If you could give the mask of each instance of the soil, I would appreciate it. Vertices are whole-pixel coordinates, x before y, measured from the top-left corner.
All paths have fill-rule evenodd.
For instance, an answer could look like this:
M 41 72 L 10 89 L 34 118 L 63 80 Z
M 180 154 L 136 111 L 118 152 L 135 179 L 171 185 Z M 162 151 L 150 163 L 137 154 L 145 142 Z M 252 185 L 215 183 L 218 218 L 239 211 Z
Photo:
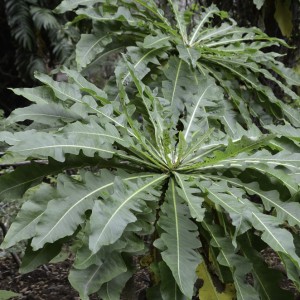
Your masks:
M 80 299 L 78 294 L 72 287 L 68 281 L 68 275 L 72 262 L 68 260 L 62 262 L 41 267 L 32 272 L 25 274 L 19 274 L 17 265 L 11 257 L 5 257 L 0 260 L 0 290 L 9 290 L 21 294 L 19 297 L 11 298 L 11 300 L 56 300 L 60 299 L 65 300 L 78 300 Z M 92 295 L 89 299 L 94 300 L 98 299 L 97 295 Z
M 68 280 L 68 274 L 72 264 L 73 263 L 71 259 L 66 259 L 65 261 L 54 264 L 48 264 L 40 267 L 32 272 L 25 274 L 20 274 L 18 271 L 18 266 L 12 256 L 5 256 L 0 259 L 0 290 L 9 290 L 20 294 L 21 295 L 10 300 L 80 300 L 78 293 L 73 289 Z M 121 300 L 146 300 L 145 293 L 150 284 L 150 278 L 145 269 L 139 269 L 131 282 L 131 288 L 127 290 L 121 298 Z M 262 252 L 262 254 L 269 267 L 279 269 L 280 261 L 277 255 L 270 248 Z M 281 284 L 281 288 L 291 291 L 294 295 L 296 300 L 300 300 L 300 296 L 293 285 L 289 280 L 285 279 Z M 96 293 L 90 296 L 90 300 L 100 300 Z M 248 282 L 251 284 L 251 277 Z
M 20 296 L 16 297 L 10 299 L 12 300 L 80 300 L 78 293 L 73 289 L 68 280 L 68 274 L 73 262 L 71 258 L 59 263 L 45 265 L 27 274 L 20 274 L 18 271 L 18 266 L 12 256 L 6 256 L 0 259 L 0 290 L 8 290 L 20 294 Z M 146 290 L 149 286 L 150 282 L 149 274 L 141 267 L 136 273 L 127 285 L 121 298 L 121 300 L 146 300 Z M 96 293 L 89 296 L 89 300 L 100 300 Z

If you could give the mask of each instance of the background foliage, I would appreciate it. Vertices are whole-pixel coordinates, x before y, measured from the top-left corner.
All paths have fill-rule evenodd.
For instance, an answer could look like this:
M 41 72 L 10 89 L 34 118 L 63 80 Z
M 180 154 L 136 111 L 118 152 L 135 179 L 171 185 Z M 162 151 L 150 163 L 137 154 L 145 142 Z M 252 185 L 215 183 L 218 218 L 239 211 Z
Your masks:
M 45 10 L 54 8 L 61 1 L 29 1 L 25 0 L 19 1 L 12 1 L 6 0 L 0 2 L 0 20 L 2 29 L 0 35 L 1 45 L 6 45 L 0 49 L 1 56 L 0 65 L 0 108 L 5 110 L 6 115 L 17 107 L 28 105 L 28 103 L 23 97 L 17 97 L 6 89 L 10 87 L 32 86 L 33 84 L 31 75 L 34 68 L 30 71 L 29 67 L 34 65 L 40 70 L 49 71 L 58 64 L 62 63 L 70 55 L 70 40 L 74 42 L 77 38 L 76 32 L 67 30 L 62 26 L 68 20 L 72 19 L 72 15 L 62 15 L 52 14 L 50 18 L 55 17 L 56 21 L 52 21 L 53 25 L 58 23 L 60 29 L 53 32 L 59 32 L 58 36 L 51 37 L 50 30 L 35 30 L 32 18 L 34 16 L 30 12 L 30 7 L 38 7 Z M 300 40 L 299 35 L 300 29 L 300 6 L 299 1 L 269 0 L 264 1 L 222 0 L 186 0 L 181 2 L 184 7 L 189 8 L 196 4 L 208 6 L 214 3 L 221 9 L 229 12 L 239 25 L 244 26 L 255 26 L 259 27 L 269 35 L 276 37 L 283 37 L 287 39 L 289 44 L 297 48 L 282 50 L 289 54 L 282 58 L 287 65 L 291 67 L 297 67 L 299 59 Z M 288 23 L 292 22 L 292 32 L 289 37 L 283 36 L 277 22 L 274 17 L 276 10 L 275 2 L 284 5 L 291 15 L 281 17 Z M 25 23 L 24 32 L 19 35 L 18 39 L 29 39 L 28 42 L 32 44 L 33 50 L 24 49 L 22 43 L 16 41 L 14 34 L 14 29 L 9 26 L 15 19 L 18 14 L 20 14 L 20 20 Z M 90 27 L 83 23 L 79 27 L 85 32 Z M 164 9 L 166 6 L 167 0 L 159 1 L 159 5 Z M 103 70 L 105 74 L 104 79 L 111 71 L 109 66 Z M 55 47 L 65 50 L 56 54 L 53 52 Z M 19 8 L 17 14 L 12 14 L 17 7 Z M 96 80 L 103 81 L 97 74 Z M 30 36 L 37 38 L 30 42 Z M 9 12 L 6 8 L 6 5 L 10 7 Z M 15 60 L 18 55 L 19 59 Z

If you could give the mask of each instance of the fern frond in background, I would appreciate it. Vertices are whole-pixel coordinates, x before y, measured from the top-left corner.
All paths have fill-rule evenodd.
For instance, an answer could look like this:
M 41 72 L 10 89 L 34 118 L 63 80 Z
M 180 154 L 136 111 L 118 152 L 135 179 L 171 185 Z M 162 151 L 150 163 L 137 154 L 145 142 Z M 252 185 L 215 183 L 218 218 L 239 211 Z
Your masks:
M 48 72 L 57 65 L 68 64 L 72 56 L 74 44 L 77 38 L 75 27 L 69 28 L 65 28 L 66 19 L 65 15 L 55 16 L 51 9 L 61 1 L 21 0 L 17 1 L 11 0 L 4 0 L 8 23 L 11 29 L 11 34 L 15 41 L 16 55 L 15 64 L 20 76 L 24 81 L 28 80 L 33 80 L 33 74 L 35 71 Z

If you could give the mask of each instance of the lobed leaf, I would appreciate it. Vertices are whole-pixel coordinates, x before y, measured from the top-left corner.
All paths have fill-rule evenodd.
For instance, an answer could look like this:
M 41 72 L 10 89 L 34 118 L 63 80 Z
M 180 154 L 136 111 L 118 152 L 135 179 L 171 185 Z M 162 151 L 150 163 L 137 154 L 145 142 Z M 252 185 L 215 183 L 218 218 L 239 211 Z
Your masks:
M 195 186 L 195 181 L 191 180 L 190 181 L 188 176 L 184 176 L 180 175 L 176 173 L 175 172 L 176 180 L 178 183 L 177 191 L 181 198 L 185 200 L 188 205 L 191 215 L 194 218 L 199 222 L 203 221 L 205 210 L 202 206 L 202 203 L 204 199 L 195 194 L 199 194 L 199 190 L 195 187 L 193 187 L 193 185 Z
M 200 242 L 197 237 L 196 226 L 189 218 L 189 214 L 186 205 L 182 204 L 183 200 L 178 194 L 175 185 L 175 181 L 171 180 L 166 196 L 166 200 L 161 209 L 162 209 L 161 215 L 158 224 L 163 231 L 161 234 L 159 239 L 155 241 L 154 245 L 162 251 L 161 254 L 163 259 L 172 272 L 173 275 L 181 292 L 187 297 L 191 298 L 193 294 L 193 286 L 196 279 L 196 267 L 203 260 L 196 249 L 200 247 Z
M 253 239 L 253 235 L 249 232 L 243 236 L 239 238 L 239 243 L 242 250 L 245 256 L 251 261 L 252 267 L 252 272 L 255 282 L 255 287 L 257 291 L 260 295 L 266 299 L 291 299 L 293 298 L 292 294 L 288 291 L 281 289 L 278 285 L 281 280 L 282 280 L 284 275 L 281 272 L 274 269 L 270 269 L 267 265 L 263 260 L 260 253 L 256 250 L 255 239 Z
M 25 107 L 27 108 L 21 108 L 14 110 L 7 120 L 10 124 L 27 120 L 35 121 L 34 122 L 48 125 L 52 125 L 52 127 L 61 126 L 67 123 L 82 119 L 81 117 L 74 112 L 68 110 L 61 105 L 53 103 L 48 103 L 46 104 L 34 104 L 29 107 L 31 108 Z
M 99 265 L 92 265 L 84 270 L 71 269 L 69 276 L 69 280 L 72 286 L 78 290 L 81 299 L 89 299 L 88 295 L 89 295 L 98 291 L 104 283 L 108 282 L 122 274 L 126 272 L 127 268 L 120 254 L 116 252 L 113 252 L 107 257 L 106 261 Z
M 146 205 L 145 201 L 157 201 L 158 195 L 154 188 L 166 178 L 166 175 L 155 176 L 155 174 L 151 180 L 144 180 L 140 179 L 137 183 L 123 183 L 117 178 L 115 179 L 114 186 L 114 193 L 110 196 L 111 200 L 101 201 L 96 201 L 93 208 L 90 222 L 91 224 L 91 233 L 89 241 L 89 248 L 95 253 L 100 250 L 103 246 L 112 244 L 119 238 L 120 238 L 127 225 L 136 221 L 137 219 L 133 212 L 140 212 L 146 209 Z
M 34 194 L 29 201 L 25 202 L 22 206 L 18 214 L 13 223 L 10 227 L 1 245 L 1 248 L 4 249 L 8 248 L 14 245 L 19 241 L 32 238 L 36 233 L 36 227 L 44 212 L 47 206 L 48 202 L 52 199 L 58 197 L 55 189 L 48 185 L 42 184 L 39 188 Z

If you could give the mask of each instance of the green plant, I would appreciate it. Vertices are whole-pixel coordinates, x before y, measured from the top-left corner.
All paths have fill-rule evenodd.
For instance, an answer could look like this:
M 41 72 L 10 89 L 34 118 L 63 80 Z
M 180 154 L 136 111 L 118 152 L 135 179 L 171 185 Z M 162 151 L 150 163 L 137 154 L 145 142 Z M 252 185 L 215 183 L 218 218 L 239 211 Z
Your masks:
M 170 0 L 169 7 L 173 14 L 169 20 L 153 1 L 136 0 L 90 1 L 76 10 L 78 17 L 74 20 L 93 19 L 93 33 L 82 35 L 76 50 L 78 69 L 82 70 L 92 62 L 99 62 L 107 54 L 125 49 L 125 53 L 118 63 L 114 74 L 103 90 L 90 83 L 79 72 L 65 68 L 60 70 L 68 76 L 68 82 L 57 82 L 47 75 L 35 74 L 43 86 L 30 89 L 14 89 L 34 103 L 29 107 L 15 110 L 7 121 L 13 123 L 28 119 L 33 121 L 28 130 L 14 133 L 1 131 L 0 139 L 9 145 L 2 162 L 19 162 L 25 159 L 31 162 L 0 178 L 0 197 L 6 199 L 19 197 L 29 188 L 37 184 L 41 184 L 30 200 L 25 202 L 1 246 L 5 249 L 24 239 L 29 239 L 21 271 L 29 271 L 58 254 L 63 242 L 75 240 L 76 258 L 68 279 L 83 299 L 88 299 L 89 294 L 97 292 L 102 299 L 119 299 L 124 286 L 133 273 L 132 258 L 140 258 L 141 264 L 151 275 L 152 281 L 147 293 L 148 299 L 190 299 L 198 292 L 194 285 L 198 276 L 208 282 L 215 276 L 227 287 L 222 293 L 206 281 L 200 292 L 200 299 L 209 294 L 216 299 L 228 296 L 229 284 L 233 282 L 237 299 L 292 299 L 291 293 L 280 288 L 281 272 L 268 268 L 259 252 L 271 247 L 279 256 L 289 278 L 299 290 L 300 245 L 299 228 L 300 220 L 299 187 L 298 183 L 300 163 L 299 138 L 300 116 L 296 101 L 298 97 L 289 86 L 299 85 L 299 77 L 277 60 L 278 54 L 267 50 L 272 46 L 285 45 L 283 41 L 269 37 L 256 28 L 239 28 L 226 14 L 215 7 L 203 8 L 193 19 L 190 12 L 183 12 Z M 76 8 L 82 1 L 64 0 L 56 10 L 62 12 Z M 40 182 L 48 174 L 58 174 L 56 186 Z M 276 85 L 275 92 L 267 86 L 268 80 Z M 79 176 L 72 176 L 72 169 L 79 169 Z
M 14 297 L 20 296 L 21 295 L 10 291 L 2 290 L 0 290 L 0 295 L 1 299 L 5 300 L 10 299 Z

